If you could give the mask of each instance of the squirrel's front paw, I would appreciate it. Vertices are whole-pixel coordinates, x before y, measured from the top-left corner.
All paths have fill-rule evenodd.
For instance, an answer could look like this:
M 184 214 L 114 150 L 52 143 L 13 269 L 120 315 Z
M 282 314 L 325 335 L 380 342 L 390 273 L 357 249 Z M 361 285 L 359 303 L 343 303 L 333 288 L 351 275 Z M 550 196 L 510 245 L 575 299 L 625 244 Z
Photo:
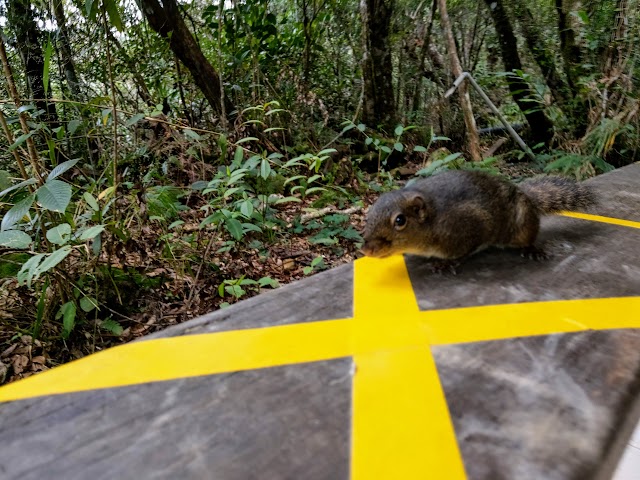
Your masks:
M 460 264 L 460 262 L 453 260 L 438 259 L 436 260 L 431 260 L 429 263 L 429 267 L 432 272 L 439 275 L 448 274 L 456 275 L 457 271 L 456 269 Z
M 550 257 L 545 251 L 540 248 L 533 246 L 528 246 L 530 247 L 525 247 L 521 249 L 521 255 L 522 257 L 537 261 L 548 260 Z

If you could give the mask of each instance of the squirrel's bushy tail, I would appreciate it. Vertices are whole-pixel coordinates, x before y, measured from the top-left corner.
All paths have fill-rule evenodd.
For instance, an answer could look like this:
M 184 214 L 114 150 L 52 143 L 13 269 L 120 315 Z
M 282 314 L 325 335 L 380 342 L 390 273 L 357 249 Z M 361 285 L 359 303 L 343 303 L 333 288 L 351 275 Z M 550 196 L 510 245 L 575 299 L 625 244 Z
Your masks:
M 597 203 L 597 199 L 595 191 L 587 185 L 581 184 L 569 179 L 558 177 L 543 177 L 524 182 L 519 186 L 522 190 L 534 203 L 541 213 L 553 213 L 565 210 L 569 211 L 587 208 Z

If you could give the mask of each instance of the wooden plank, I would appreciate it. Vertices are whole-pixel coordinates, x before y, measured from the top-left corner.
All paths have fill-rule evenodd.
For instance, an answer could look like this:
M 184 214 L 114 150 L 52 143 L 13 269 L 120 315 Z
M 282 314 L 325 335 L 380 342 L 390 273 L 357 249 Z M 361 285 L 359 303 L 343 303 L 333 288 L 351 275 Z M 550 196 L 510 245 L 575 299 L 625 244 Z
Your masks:
M 638 418 L 629 414 L 634 401 L 640 397 L 640 330 L 616 330 L 612 331 L 593 331 L 456 345 L 433 347 L 434 356 L 448 403 L 469 479 L 478 480 L 515 479 L 534 479 L 557 480 L 597 478 L 608 478 L 616 464 L 604 461 L 611 455 L 619 459 L 622 447 L 614 441 L 628 425 L 634 425 Z
M 24 400 L 0 405 L 0 478 L 85 480 L 151 478 L 244 480 L 252 479 L 339 480 L 348 478 L 351 398 L 351 359 L 341 359 L 314 363 L 186 379 Z

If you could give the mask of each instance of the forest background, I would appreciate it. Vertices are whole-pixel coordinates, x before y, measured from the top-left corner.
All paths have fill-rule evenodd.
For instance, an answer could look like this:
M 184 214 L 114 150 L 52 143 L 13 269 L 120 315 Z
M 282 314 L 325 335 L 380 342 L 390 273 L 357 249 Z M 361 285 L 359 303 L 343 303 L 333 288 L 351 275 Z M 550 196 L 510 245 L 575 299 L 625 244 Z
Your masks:
M 359 0 L 231 0 L 224 3 L 166 0 L 56 0 L 46 1 L 0 0 L 0 127 L 0 383 L 20 378 L 210 311 L 261 291 L 355 258 L 360 245 L 363 210 L 379 194 L 413 175 L 427 176 L 444 169 L 486 169 L 518 180 L 534 174 L 555 173 L 582 179 L 639 160 L 640 26 L 638 0 Z M 453 94 L 448 90 L 463 72 L 470 73 L 507 121 L 520 132 L 528 146 L 526 153 L 507 135 L 498 117 L 465 80 Z

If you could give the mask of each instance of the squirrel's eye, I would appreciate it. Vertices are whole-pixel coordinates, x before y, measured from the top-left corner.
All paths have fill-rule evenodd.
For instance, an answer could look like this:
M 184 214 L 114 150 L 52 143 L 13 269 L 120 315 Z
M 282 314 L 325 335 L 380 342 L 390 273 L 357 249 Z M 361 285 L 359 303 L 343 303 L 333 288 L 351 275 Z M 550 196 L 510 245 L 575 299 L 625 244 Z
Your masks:
M 407 221 L 406 216 L 402 214 L 400 214 L 395 217 L 394 222 L 395 227 L 399 229 L 403 228 L 406 225 Z

